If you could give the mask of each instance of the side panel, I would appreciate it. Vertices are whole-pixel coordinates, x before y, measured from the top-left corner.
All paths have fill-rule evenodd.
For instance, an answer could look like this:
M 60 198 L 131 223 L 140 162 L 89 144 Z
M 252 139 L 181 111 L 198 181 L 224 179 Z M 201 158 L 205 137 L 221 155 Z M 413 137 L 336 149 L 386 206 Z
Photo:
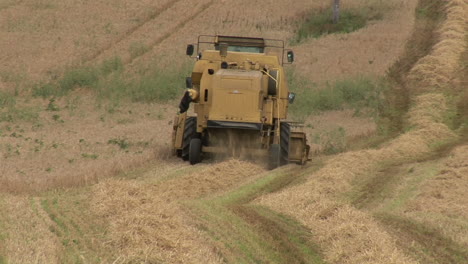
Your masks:
M 184 129 L 185 131 L 185 121 L 187 117 L 187 112 L 185 112 L 185 113 L 177 115 L 174 119 L 173 128 L 173 148 L 176 149 L 180 149 L 182 148 Z
M 302 165 L 303 161 L 307 160 L 307 156 L 305 156 L 306 148 L 306 141 L 305 134 L 301 132 L 292 132 L 289 144 L 289 161 L 294 162 L 301 163 Z
M 306 163 L 309 159 L 308 155 L 309 155 L 310 146 L 307 143 L 306 135 L 303 131 L 303 125 L 298 123 L 292 122 L 283 122 L 288 124 L 289 126 L 288 152 L 287 158 L 289 162 L 300 164 L 302 165 Z M 282 133 L 288 132 L 282 130 Z M 283 135 L 281 135 L 281 138 L 284 139 Z

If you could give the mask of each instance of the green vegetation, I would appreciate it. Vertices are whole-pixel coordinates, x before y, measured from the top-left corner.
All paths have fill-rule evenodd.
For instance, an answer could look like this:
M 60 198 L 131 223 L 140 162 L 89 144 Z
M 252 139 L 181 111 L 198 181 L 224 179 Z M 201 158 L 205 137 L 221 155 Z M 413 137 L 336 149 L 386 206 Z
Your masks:
M 372 171 L 353 180 L 353 190 L 343 194 L 343 199 L 349 202 L 359 209 L 369 209 L 379 206 L 379 211 L 394 214 L 404 210 L 409 201 L 413 200 L 418 195 L 419 187 L 427 180 L 437 175 L 438 171 L 437 166 L 433 161 L 426 162 L 422 162 L 406 164 L 394 164 L 382 163 L 378 171 Z
M 149 51 L 150 50 L 148 46 L 141 42 L 135 42 L 130 45 L 129 50 L 132 59 L 140 56 Z
M 111 144 L 119 146 L 122 150 L 126 149 L 130 147 L 130 142 L 128 142 L 126 138 L 114 138 L 109 140 L 108 139 L 108 144 Z
M 80 155 L 84 158 L 87 158 L 95 160 L 100 156 L 96 154 L 93 154 L 83 153 Z
M 63 248 L 60 252 L 60 256 L 61 262 L 68 263 L 100 263 L 104 261 L 100 256 L 107 257 L 108 251 L 104 250 L 101 240 L 105 235 L 104 227 L 105 223 L 100 223 L 90 212 L 88 197 L 76 191 L 58 192 L 55 191 L 45 194 L 39 203 L 40 208 L 46 212 L 52 223 L 49 227 L 51 232 L 58 238 Z M 31 206 L 37 212 L 37 206 L 33 199 Z M 81 188 L 81 192 L 86 191 Z
M 65 72 L 65 73 L 61 80 L 59 80 L 59 87 L 63 92 L 67 92 L 72 90 L 78 87 L 90 87 L 94 86 L 97 82 L 99 77 L 97 72 L 94 68 L 88 67 L 81 67 Z
M 421 222 L 403 217 L 382 212 L 374 215 L 376 219 L 397 234 L 400 239 L 397 242 L 401 248 L 405 250 L 409 256 L 413 256 L 421 263 L 467 263 L 468 259 L 468 250 L 462 245 L 458 244 L 451 238 L 447 236 L 437 228 Z
M 55 114 L 55 115 L 52 116 L 52 119 L 57 122 L 64 123 L 64 121 L 65 120 L 61 119 L 60 115 Z
M 59 111 L 60 109 L 55 103 L 55 98 L 51 98 L 49 101 L 48 105 L 46 109 L 48 111 Z
M 434 22 L 437 22 L 444 18 L 445 18 L 445 14 L 441 11 L 443 7 L 443 2 L 437 1 L 426 1 L 428 2 L 421 5 L 420 6 L 419 4 L 415 11 L 416 17 L 416 18 L 422 20 L 430 20 Z
M 116 72 L 120 73 L 124 70 L 124 66 L 122 61 L 120 57 L 119 57 L 116 56 L 104 61 L 100 67 L 100 71 L 102 75 L 106 76 L 114 72 Z
M 343 9 L 340 12 L 340 18 L 337 24 L 333 23 L 332 16 L 332 7 L 319 10 L 313 10 L 306 14 L 301 21 L 296 32 L 295 37 L 291 40 L 291 44 L 298 44 L 311 37 L 313 38 L 317 38 L 324 35 L 336 33 L 350 33 L 366 26 L 369 21 L 378 20 L 383 18 L 383 14 L 385 7 L 382 3 L 379 3 L 374 5 L 369 5 L 361 8 Z
M 45 83 L 35 85 L 32 90 L 32 96 L 46 98 L 57 96 L 63 96 L 74 90 L 79 88 L 92 90 L 96 92 L 98 100 L 109 99 L 117 104 L 122 100 L 129 100 L 137 102 L 155 102 L 164 101 L 176 98 L 180 93 L 184 78 L 189 72 L 189 68 L 184 65 L 178 68 L 168 69 L 161 69 L 157 66 L 151 67 L 151 69 L 142 73 L 136 78 L 131 78 L 124 73 L 124 65 L 119 57 L 115 57 L 105 61 L 101 65 L 94 67 L 80 67 L 68 70 L 64 73 L 62 78 L 55 82 Z
M 11 93 L 5 92 L 0 90 L 0 109 L 4 108 L 5 107 L 10 107 L 15 105 L 16 103 L 16 101 L 15 96 L 10 94 Z
M 28 107 L 18 108 L 14 106 L 10 107 L 9 107 L 4 111 L 0 112 L 0 122 L 15 122 L 20 120 L 32 122 L 37 120 L 39 116 L 37 107 Z
M 346 136 L 346 131 L 343 127 L 339 127 L 337 128 L 332 130 L 327 133 L 326 135 L 322 136 L 318 135 L 318 142 L 320 142 L 322 146 L 323 144 L 323 149 L 322 153 L 328 155 L 340 153 L 345 151 L 347 147 Z
M 296 116 L 300 118 L 311 114 L 315 114 L 324 111 L 350 109 L 354 109 L 357 115 L 364 111 L 370 111 L 371 115 L 376 116 L 385 104 L 383 96 L 384 91 L 388 89 L 388 85 L 383 80 L 362 76 L 350 79 L 340 80 L 333 83 L 327 83 L 324 87 L 320 87 L 306 78 L 294 72 L 294 70 L 287 71 L 289 87 L 292 92 L 295 92 L 300 100 L 295 101 L 290 107 L 290 111 Z
M 334 154 L 342 152 L 346 150 L 377 146 L 390 137 L 397 134 L 398 130 L 394 124 L 395 120 L 390 118 L 398 114 L 399 106 L 393 104 L 392 97 L 395 91 L 392 90 L 390 82 L 386 79 L 361 76 L 329 82 L 320 86 L 307 78 L 296 73 L 292 67 L 286 71 L 290 90 L 295 93 L 299 99 L 289 106 L 289 113 L 297 120 L 304 121 L 307 116 L 321 113 L 327 111 L 353 110 L 355 116 L 372 117 L 377 126 L 377 133 L 373 135 L 355 139 L 352 143 L 348 142 L 345 129 L 339 127 L 324 133 L 313 136 L 314 143 L 318 144 L 322 146 L 322 153 L 327 154 Z
M 50 83 L 38 83 L 40 84 L 35 84 L 32 88 L 32 95 L 35 97 L 39 97 L 46 98 L 52 96 L 59 95 L 63 95 L 57 87 L 57 86 L 54 85 Z
M 38 119 L 38 109 L 34 107 L 17 107 L 16 102 L 16 97 L 8 92 L 0 91 L 0 122 L 13 122 L 21 120 L 28 121 L 34 121 Z
M 97 92 L 99 99 L 110 99 L 117 102 L 124 99 L 128 98 L 133 101 L 140 102 L 155 102 L 164 101 L 176 98 L 180 94 L 183 81 L 183 77 L 186 74 L 181 74 L 181 70 L 162 70 L 158 68 L 142 76 L 138 79 L 130 80 L 126 80 L 122 74 L 113 75 L 99 81 L 93 88 Z

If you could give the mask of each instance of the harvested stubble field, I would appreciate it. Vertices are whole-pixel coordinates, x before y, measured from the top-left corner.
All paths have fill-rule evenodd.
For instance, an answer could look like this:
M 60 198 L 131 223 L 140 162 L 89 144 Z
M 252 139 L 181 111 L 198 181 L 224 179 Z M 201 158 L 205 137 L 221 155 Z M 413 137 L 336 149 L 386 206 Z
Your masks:
M 467 22 L 468 4 L 466 0 L 433 1 L 425 0 L 349 0 L 341 8 L 373 16 L 365 26 L 357 31 L 297 39 L 297 28 L 310 22 L 310 15 L 329 10 L 329 1 L 201 1 L 183 0 L 148 1 L 2 0 L 0 7 L 0 263 L 377 263 L 468 263 L 468 157 Z M 315 109 L 292 108 L 294 117 L 303 119 L 314 152 L 311 163 L 303 167 L 289 165 L 269 172 L 260 164 L 240 160 L 210 161 L 191 166 L 173 157 L 170 148 L 171 124 L 185 75 L 189 72 L 184 52 L 185 44 L 195 41 L 198 34 L 214 33 L 284 39 L 295 51 L 298 61 L 290 68 L 291 84 L 306 95 L 319 95 L 331 101 L 326 91 L 375 83 L 366 92 L 378 94 L 364 98 L 372 103 L 349 102 L 332 106 L 319 104 Z M 385 89 L 374 88 L 385 84 Z

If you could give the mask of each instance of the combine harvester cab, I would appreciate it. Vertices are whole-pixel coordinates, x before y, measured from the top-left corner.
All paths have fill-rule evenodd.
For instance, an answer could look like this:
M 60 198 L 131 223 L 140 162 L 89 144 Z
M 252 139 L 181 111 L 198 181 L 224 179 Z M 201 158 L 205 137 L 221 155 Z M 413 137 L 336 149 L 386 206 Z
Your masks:
M 203 157 L 212 154 L 238 157 L 245 156 L 255 159 L 265 157 L 271 169 L 289 163 L 305 164 L 308 159 L 309 148 L 302 124 L 286 121 L 288 105 L 294 101 L 295 94 L 289 92 L 283 65 L 294 61 L 294 53 L 290 50 L 284 50 L 284 41 L 259 38 L 224 36 L 202 36 L 198 37 L 196 62 L 191 76 L 186 79 L 186 90 L 179 106 L 180 110 L 174 121 L 173 142 L 174 153 L 185 160 L 189 160 L 191 164 L 200 163 Z M 188 44 L 186 54 L 193 57 L 195 46 Z M 190 104 L 194 107 L 195 116 L 188 116 L 187 112 Z M 201 49 L 208 45 L 209 49 Z M 285 57 L 287 62 L 282 63 Z

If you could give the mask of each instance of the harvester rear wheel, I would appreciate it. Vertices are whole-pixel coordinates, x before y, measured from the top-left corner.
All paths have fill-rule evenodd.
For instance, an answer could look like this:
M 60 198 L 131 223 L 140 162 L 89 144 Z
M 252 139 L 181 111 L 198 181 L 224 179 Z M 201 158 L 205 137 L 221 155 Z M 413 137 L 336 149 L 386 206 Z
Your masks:
M 186 161 L 189 160 L 189 156 L 190 146 L 191 141 L 196 135 L 196 117 L 187 117 L 185 121 L 185 126 L 183 135 L 182 148 L 181 158 Z
M 201 139 L 197 138 L 193 138 L 190 143 L 189 152 L 189 160 L 191 165 L 193 165 L 199 163 L 201 160 L 201 150 L 202 146 Z
M 289 163 L 289 152 L 290 132 L 290 124 L 286 123 L 281 123 L 280 132 L 280 166 Z
M 280 145 L 278 144 L 272 144 L 271 146 L 270 144 L 268 159 L 268 165 L 269 169 L 274 169 L 280 166 L 281 162 L 280 161 L 280 150 L 281 152 Z
M 278 167 L 289 163 L 289 154 L 290 130 L 290 125 L 287 123 L 281 123 L 280 132 L 280 144 L 271 144 L 269 151 L 269 159 L 268 161 L 270 170 Z

